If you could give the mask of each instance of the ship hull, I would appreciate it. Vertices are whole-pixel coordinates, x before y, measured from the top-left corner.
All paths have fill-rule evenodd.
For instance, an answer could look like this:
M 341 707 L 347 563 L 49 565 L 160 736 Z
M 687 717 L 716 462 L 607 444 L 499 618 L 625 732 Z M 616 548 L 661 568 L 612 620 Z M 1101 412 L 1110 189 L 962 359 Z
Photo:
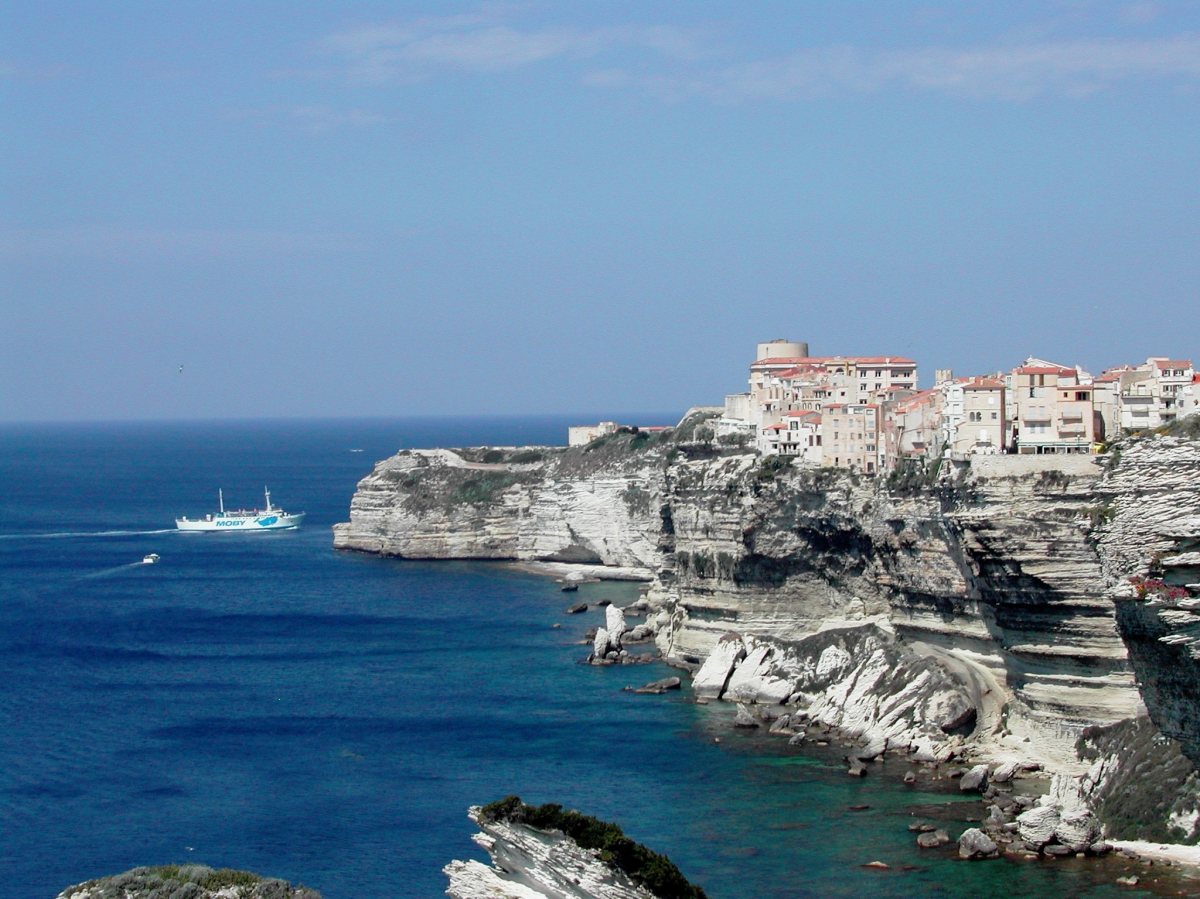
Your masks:
M 184 531 L 215 532 L 279 530 L 297 528 L 305 517 L 305 513 L 291 514 L 283 514 L 273 511 L 251 516 L 215 516 L 210 519 L 193 520 L 189 519 L 176 519 L 177 529 Z

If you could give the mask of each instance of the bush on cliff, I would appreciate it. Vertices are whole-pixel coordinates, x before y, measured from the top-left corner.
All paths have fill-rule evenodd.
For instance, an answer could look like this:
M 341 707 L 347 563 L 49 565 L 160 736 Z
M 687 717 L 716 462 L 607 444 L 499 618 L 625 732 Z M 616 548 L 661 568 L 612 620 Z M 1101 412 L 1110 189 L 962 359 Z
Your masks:
M 1155 429 L 1153 433 L 1167 436 L 1180 437 L 1191 439 L 1200 438 L 1200 414 L 1193 414 Z
M 693 886 L 669 859 L 629 839 L 618 826 L 575 811 L 564 811 L 561 805 L 550 803 L 535 807 L 524 804 L 518 796 L 509 796 L 483 807 L 480 814 L 482 823 L 503 822 L 521 824 L 542 831 L 560 831 L 585 849 L 599 850 L 602 858 L 624 872 L 636 883 L 662 899 L 708 899 L 701 887 Z
M 493 502 L 497 495 L 519 480 L 516 476 L 503 472 L 482 472 L 459 484 L 450 495 L 449 500 L 452 504 L 487 504 Z

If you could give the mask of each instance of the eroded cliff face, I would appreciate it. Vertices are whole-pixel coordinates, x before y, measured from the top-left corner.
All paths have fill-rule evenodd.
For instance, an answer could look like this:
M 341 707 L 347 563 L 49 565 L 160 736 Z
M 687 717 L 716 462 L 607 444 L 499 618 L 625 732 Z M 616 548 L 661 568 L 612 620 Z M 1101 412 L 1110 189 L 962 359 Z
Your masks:
M 956 668 L 980 696 L 980 735 L 1017 749 L 1027 738 L 1049 757 L 1070 758 L 1082 727 L 1121 720 L 1139 713 L 1139 695 L 1103 583 L 1093 510 L 1105 471 L 1092 457 L 990 457 L 941 472 L 934 483 L 890 490 L 840 470 L 765 471 L 753 456 L 738 470 L 731 459 L 673 466 L 668 497 L 674 523 L 674 554 L 665 560 L 659 579 L 661 594 L 674 612 L 670 628 L 660 634 L 660 644 L 669 656 L 698 660 L 707 656 L 714 641 L 727 631 L 791 642 L 833 622 L 882 615 L 911 649 Z
M 586 452 L 549 448 L 530 448 L 513 451 L 404 451 L 382 462 L 359 485 L 352 501 L 349 523 L 335 526 L 334 547 L 416 559 L 489 559 L 562 561 L 654 569 L 660 564 L 659 542 L 662 477 L 661 453 L 628 448 L 634 434 L 627 439 Z
M 1191 763 L 1199 759 L 1200 607 L 1194 611 L 1184 584 L 1200 582 L 1200 439 L 1163 436 L 1128 441 L 1105 456 L 979 457 L 968 463 L 948 463 L 931 477 L 877 482 L 843 470 L 799 468 L 751 453 L 667 439 L 618 438 L 584 450 L 541 450 L 536 461 L 512 451 L 487 463 L 476 453 L 410 452 L 385 461 L 359 486 L 348 525 L 338 526 L 336 546 L 410 557 L 556 559 L 644 567 L 655 576 L 650 598 L 659 649 L 668 658 L 697 668 L 730 638 L 741 642 L 725 676 L 731 684 L 758 647 L 771 651 L 740 676 L 750 701 L 799 703 L 828 724 L 849 719 L 865 739 L 879 736 L 882 718 L 864 719 L 862 691 L 825 684 L 819 692 L 804 688 L 804 676 L 829 648 L 813 636 L 840 629 L 850 660 L 838 683 L 868 684 L 881 707 L 901 711 L 881 727 L 890 748 L 956 745 L 996 757 L 1022 757 L 1077 777 L 1096 765 L 1077 746 L 1083 732 L 1149 716 Z M 950 735 L 924 697 L 904 693 L 905 677 L 921 661 L 951 680 L 975 712 L 971 733 Z M 1138 597 L 1128 579 L 1141 576 L 1153 586 Z M 875 644 L 868 646 L 854 629 L 870 629 Z

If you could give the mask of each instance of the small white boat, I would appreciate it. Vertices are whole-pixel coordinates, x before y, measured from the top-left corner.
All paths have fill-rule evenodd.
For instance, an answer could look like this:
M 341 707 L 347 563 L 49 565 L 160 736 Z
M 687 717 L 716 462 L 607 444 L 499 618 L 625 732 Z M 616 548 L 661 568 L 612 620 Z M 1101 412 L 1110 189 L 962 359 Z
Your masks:
M 152 564 L 156 563 L 160 560 L 160 556 L 155 553 L 150 553 L 145 555 L 142 561 L 143 564 Z
M 269 530 L 290 529 L 298 527 L 305 517 L 305 513 L 288 513 L 272 505 L 270 497 L 270 491 L 265 489 L 266 508 L 262 510 L 253 510 L 225 511 L 223 499 L 223 490 L 219 490 L 219 512 L 206 514 L 203 519 L 190 519 L 186 517 L 176 519 L 176 527 L 181 531 Z

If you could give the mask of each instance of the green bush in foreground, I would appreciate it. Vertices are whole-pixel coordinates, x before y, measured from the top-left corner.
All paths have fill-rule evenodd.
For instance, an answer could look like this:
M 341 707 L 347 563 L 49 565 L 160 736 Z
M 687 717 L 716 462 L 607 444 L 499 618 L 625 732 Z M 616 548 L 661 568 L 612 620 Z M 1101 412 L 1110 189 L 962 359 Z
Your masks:
M 524 804 L 518 796 L 509 796 L 483 807 L 480 820 L 485 823 L 499 822 L 518 823 L 543 831 L 557 830 L 571 838 L 582 848 L 600 850 L 602 860 L 611 863 L 624 872 L 637 884 L 644 887 L 662 899 L 707 899 L 705 892 L 699 887 L 691 884 L 671 861 L 625 836 L 619 826 L 570 810 L 564 811 L 561 805 L 550 803 L 535 807 Z

